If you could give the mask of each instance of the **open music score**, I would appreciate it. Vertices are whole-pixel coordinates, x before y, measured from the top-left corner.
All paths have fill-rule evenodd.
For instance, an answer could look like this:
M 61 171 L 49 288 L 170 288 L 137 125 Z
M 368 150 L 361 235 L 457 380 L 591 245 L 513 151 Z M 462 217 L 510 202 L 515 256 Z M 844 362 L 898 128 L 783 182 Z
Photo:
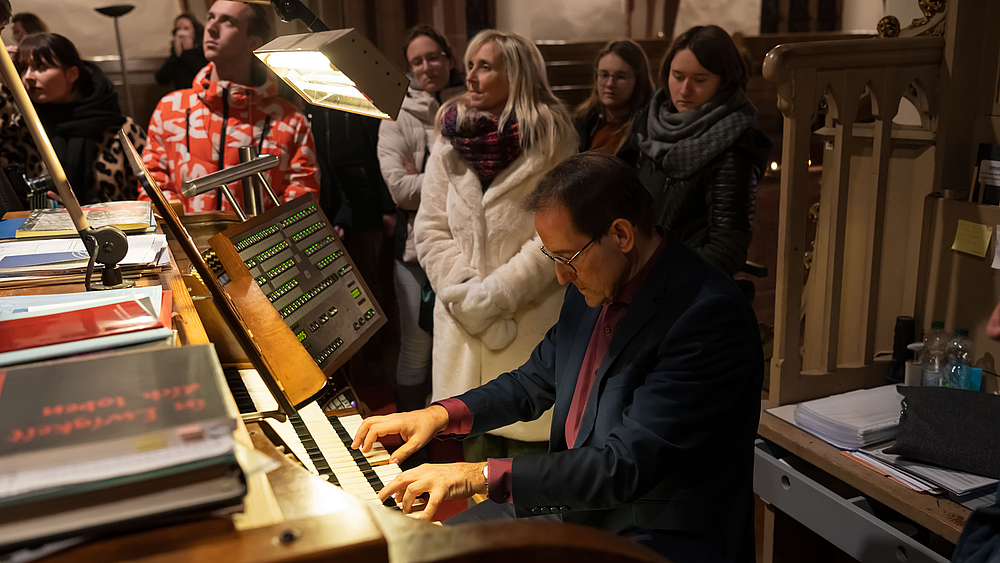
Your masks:
M 306 195 L 265 212 L 212 237 L 209 242 L 225 272 L 220 281 L 225 285 L 249 275 L 261 290 L 267 300 L 323 372 L 329 375 L 344 364 L 386 321 L 381 308 L 372 296 L 367 284 L 358 274 L 353 261 L 312 195 Z

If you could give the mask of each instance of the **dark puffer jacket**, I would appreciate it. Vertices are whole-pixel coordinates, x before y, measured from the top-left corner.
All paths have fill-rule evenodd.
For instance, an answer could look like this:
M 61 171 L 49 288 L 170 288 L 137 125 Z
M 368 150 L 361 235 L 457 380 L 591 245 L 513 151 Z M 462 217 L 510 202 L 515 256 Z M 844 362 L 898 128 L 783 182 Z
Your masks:
M 672 235 L 697 251 L 706 261 L 731 275 L 739 271 L 746 261 L 751 238 L 757 184 L 765 171 L 772 144 L 763 133 L 755 129 L 747 129 L 735 143 L 690 177 L 682 179 L 672 178 L 662 168 L 662 163 L 654 161 L 638 148 L 637 134 L 645 135 L 647 127 L 645 111 L 637 117 L 630 141 L 640 179 L 653 196 L 655 206 L 654 215 L 658 223 L 668 229 Z

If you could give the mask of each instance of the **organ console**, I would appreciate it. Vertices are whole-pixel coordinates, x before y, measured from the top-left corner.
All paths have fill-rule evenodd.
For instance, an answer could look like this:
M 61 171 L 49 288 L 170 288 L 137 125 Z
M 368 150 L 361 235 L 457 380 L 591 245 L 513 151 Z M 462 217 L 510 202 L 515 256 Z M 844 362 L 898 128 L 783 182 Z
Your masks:
M 325 376 L 315 358 L 307 352 L 249 273 L 248 284 L 230 282 L 223 287 L 182 228 L 174 233 L 211 291 L 217 306 L 255 367 L 230 370 L 226 376 L 241 412 L 280 411 L 264 419 L 240 426 L 236 440 L 276 466 L 265 473 L 247 471 L 248 491 L 243 512 L 193 520 L 178 519 L 175 523 L 125 534 L 73 539 L 57 546 L 45 546 L 30 556 L 43 563 L 144 561 L 148 562 L 229 561 L 278 562 L 308 561 L 371 562 L 493 561 L 548 562 L 554 557 L 598 561 L 652 562 L 664 560 L 642 546 L 599 530 L 551 522 L 519 521 L 440 526 L 406 517 L 400 511 L 380 505 L 376 493 L 398 473 L 384 448 L 376 447 L 367 455 L 348 448 L 362 417 L 352 410 L 352 390 L 348 387 L 333 393 L 332 412 L 321 408 L 333 387 L 315 390 L 318 373 Z M 191 299 L 176 269 L 169 269 L 157 280 L 142 278 L 140 284 L 159 283 L 174 290 L 175 324 L 185 345 L 209 342 Z M 296 368 L 309 376 L 298 392 L 304 397 L 289 410 L 280 409 L 280 402 L 291 403 L 283 391 L 286 380 L 292 388 Z M 282 330 L 302 354 L 287 346 L 278 357 L 258 341 L 275 338 Z M 257 291 L 264 303 L 245 310 L 226 291 Z M 48 286 L 41 291 L 79 291 L 79 286 Z M 276 445 L 295 455 L 302 465 L 292 463 Z M 170 218 L 169 207 L 158 211 Z M 248 332 L 247 323 L 257 328 Z

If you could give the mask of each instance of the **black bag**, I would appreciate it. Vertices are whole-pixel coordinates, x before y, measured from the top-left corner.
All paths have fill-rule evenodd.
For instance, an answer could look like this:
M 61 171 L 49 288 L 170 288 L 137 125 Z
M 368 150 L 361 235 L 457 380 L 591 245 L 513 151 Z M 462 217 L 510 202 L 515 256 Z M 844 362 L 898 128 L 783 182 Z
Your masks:
M 916 387 L 898 386 L 898 392 L 904 396 L 896 444 L 885 452 L 947 468 L 1000 479 L 1000 441 L 996 436 L 996 430 L 1000 425 L 1000 396 L 973 391 L 939 387 Z

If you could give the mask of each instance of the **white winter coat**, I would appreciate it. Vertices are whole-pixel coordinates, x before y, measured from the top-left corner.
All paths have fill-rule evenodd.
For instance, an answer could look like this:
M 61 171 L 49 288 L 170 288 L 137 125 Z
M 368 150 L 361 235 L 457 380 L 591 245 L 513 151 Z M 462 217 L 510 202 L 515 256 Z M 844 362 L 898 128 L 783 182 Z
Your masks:
M 419 208 L 426 152 L 435 135 L 435 116 L 440 105 L 435 96 L 422 90 L 410 87 L 395 121 L 383 121 L 379 127 L 377 151 L 381 172 L 395 204 L 400 208 L 410 212 L 406 243 L 403 258 L 403 262 L 417 262 L 417 257 L 413 237 L 414 212 Z M 443 89 L 441 98 L 445 101 L 452 96 L 465 91 L 464 85 Z M 415 164 L 418 174 L 408 174 L 403 165 L 404 159 L 408 159 Z
M 435 140 L 424 176 L 422 199 L 414 226 L 417 256 L 437 295 L 434 312 L 433 360 L 433 399 L 438 400 L 465 392 L 523 364 L 558 317 L 564 291 L 557 283 L 553 263 L 540 252 L 540 241 L 535 231 L 533 215 L 524 211 L 521 206 L 543 175 L 557 164 L 578 151 L 575 135 L 563 140 L 555 154 L 547 155 L 537 148 L 524 153 L 497 176 L 485 194 L 474 170 L 444 137 Z M 537 421 L 506 426 L 491 433 L 523 441 L 548 440 L 551 410 Z

